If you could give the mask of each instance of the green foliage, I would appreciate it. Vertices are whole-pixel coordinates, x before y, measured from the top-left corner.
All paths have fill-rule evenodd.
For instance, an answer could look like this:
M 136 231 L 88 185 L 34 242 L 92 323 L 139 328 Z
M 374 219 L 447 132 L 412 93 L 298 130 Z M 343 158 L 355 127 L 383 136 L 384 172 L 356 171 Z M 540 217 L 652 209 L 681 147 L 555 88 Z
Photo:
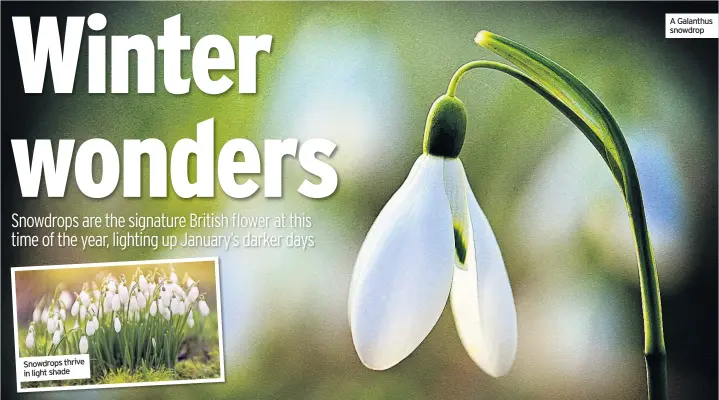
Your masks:
M 667 399 L 666 356 L 663 332 L 662 313 L 658 278 L 648 230 L 640 186 L 634 162 L 623 134 L 614 118 L 603 103 L 585 84 L 564 68 L 543 55 L 523 45 L 491 32 L 481 31 L 475 40 L 479 45 L 492 51 L 520 68 L 521 72 L 509 67 L 495 65 L 490 68 L 502 70 L 517 78 L 541 95 L 556 107 L 578 127 L 599 152 L 614 176 L 624 197 L 634 235 L 637 253 L 645 330 L 645 355 L 647 371 L 649 398 Z M 469 63 L 454 75 L 449 91 L 452 92 L 462 72 L 468 70 L 473 63 Z

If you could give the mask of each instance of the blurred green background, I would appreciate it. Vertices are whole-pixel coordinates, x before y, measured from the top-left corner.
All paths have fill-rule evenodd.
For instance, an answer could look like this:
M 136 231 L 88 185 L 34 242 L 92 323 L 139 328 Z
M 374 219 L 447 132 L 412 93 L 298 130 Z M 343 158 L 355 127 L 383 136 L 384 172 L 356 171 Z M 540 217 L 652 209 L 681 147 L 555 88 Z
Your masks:
M 217 183 L 214 199 L 124 199 L 120 190 L 104 200 L 90 200 L 78 192 L 71 175 L 65 199 L 20 199 L 12 157 L 4 157 L 3 217 L 12 213 L 90 215 L 112 212 L 127 215 L 213 211 L 259 215 L 299 212 L 313 217 L 314 249 L 179 250 L 165 253 L 141 250 L 14 249 L 3 257 L 3 290 L 10 266 L 193 256 L 220 256 L 226 376 L 224 384 L 43 393 L 24 396 L 39 399 L 143 398 L 360 399 L 635 399 L 645 397 L 642 322 L 634 251 L 628 220 L 617 185 L 588 141 L 564 117 L 527 88 L 494 71 L 476 71 L 464 78 L 457 92 L 469 112 L 467 139 L 461 156 L 476 195 L 497 234 L 517 302 L 519 337 L 517 359 L 508 377 L 490 379 L 471 362 L 458 340 L 449 309 L 418 350 L 389 372 L 372 372 L 362 366 L 352 347 L 346 309 L 349 283 L 355 256 L 375 216 L 403 181 L 420 152 L 427 109 L 443 93 L 453 72 L 466 61 L 497 58 L 472 43 L 476 32 L 484 28 L 531 46 L 569 69 L 599 95 L 622 126 L 637 164 L 663 290 L 670 391 L 673 399 L 717 398 L 717 40 L 666 40 L 663 33 L 665 12 L 716 12 L 717 4 L 533 2 L 443 3 L 193 3 L 187 2 L 32 4 L 3 3 L 3 157 L 10 138 L 106 138 L 120 148 L 123 139 L 158 137 L 170 148 L 179 138 L 195 137 L 196 123 L 215 117 L 215 150 L 232 137 L 245 137 L 262 147 L 262 139 L 324 137 L 339 145 L 329 163 L 339 172 L 338 192 L 324 200 L 308 200 L 295 191 L 306 176 L 296 160 L 285 159 L 283 199 L 265 199 L 261 193 L 248 200 L 227 199 Z M 210 33 L 226 36 L 237 52 L 237 35 L 273 34 L 272 53 L 259 56 L 258 93 L 239 96 L 236 86 L 218 97 L 204 94 L 193 84 L 190 95 L 168 95 L 162 84 L 162 55 L 157 53 L 157 95 L 135 94 L 132 68 L 129 95 L 88 95 L 83 54 L 73 95 L 23 96 L 10 15 L 87 15 L 100 11 L 109 19 L 105 35 L 162 34 L 163 19 L 182 13 L 182 30 L 193 42 Z M 12 361 L 4 357 L 3 394 L 15 397 Z M 191 73 L 191 54 L 183 57 L 183 77 Z M 11 339 L 3 332 L 3 353 Z M 226 73 L 236 83 L 237 71 Z

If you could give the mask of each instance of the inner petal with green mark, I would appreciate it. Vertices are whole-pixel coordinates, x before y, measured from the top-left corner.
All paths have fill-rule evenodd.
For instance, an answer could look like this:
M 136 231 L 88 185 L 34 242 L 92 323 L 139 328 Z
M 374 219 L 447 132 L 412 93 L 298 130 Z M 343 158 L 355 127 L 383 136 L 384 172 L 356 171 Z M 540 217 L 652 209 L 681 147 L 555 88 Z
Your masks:
M 467 241 L 465 233 L 464 233 L 461 225 L 455 221 L 453 229 L 454 233 L 455 253 L 457 257 L 460 264 L 464 265 L 466 259 L 467 251 Z
M 463 270 L 467 268 L 465 264 L 468 252 L 468 244 L 471 239 L 471 224 L 467 202 L 467 197 L 465 181 L 464 168 L 460 160 L 456 158 L 445 158 L 444 177 L 444 185 L 453 219 L 453 234 L 455 246 L 455 266 Z

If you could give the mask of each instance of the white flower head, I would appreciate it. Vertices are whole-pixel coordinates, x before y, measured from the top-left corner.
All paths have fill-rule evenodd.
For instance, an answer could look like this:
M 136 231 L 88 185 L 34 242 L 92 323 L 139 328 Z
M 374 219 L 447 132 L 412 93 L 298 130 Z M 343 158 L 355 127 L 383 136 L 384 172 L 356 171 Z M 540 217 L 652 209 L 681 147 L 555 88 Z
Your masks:
M 118 334 L 121 330 L 122 326 L 120 319 L 117 317 L 115 317 L 114 322 L 114 329 Z
M 90 300 L 90 296 L 86 290 L 82 290 L 79 296 L 79 298 L 81 302 L 81 304 L 86 306 L 89 305 Z
M 148 286 L 148 283 L 144 275 L 142 274 L 141 273 L 138 279 L 138 282 L 140 290 L 143 291 L 147 290 Z
M 111 301 L 111 307 L 112 311 L 116 312 L 120 310 L 121 304 L 120 295 L 118 294 L 114 295 L 113 294 Z
M 195 282 L 188 274 L 186 281 L 186 287 L 191 288 L 195 283 Z
M 196 286 L 192 286 L 189 291 L 187 297 L 187 301 L 190 303 L 194 303 L 197 299 L 199 296 L 199 290 Z
M 97 328 L 93 320 L 88 320 L 86 324 L 86 332 L 87 336 L 93 336 Z
M 38 323 L 40 320 L 40 318 L 42 311 L 40 310 L 41 309 L 36 307 L 33 312 L 32 318 L 33 322 Z
M 107 289 L 114 294 L 117 292 L 117 285 L 113 277 L 112 279 L 109 279 L 106 285 Z
M 171 318 L 171 313 L 169 309 L 169 308 L 163 306 L 161 307 L 160 308 L 160 312 L 164 319 L 168 320 L 168 322 Z
M 160 295 L 162 301 L 162 305 L 165 307 L 169 307 L 171 302 L 172 296 L 172 291 L 168 284 L 163 284 L 161 288 Z
M 113 293 L 109 291 L 106 291 L 105 296 L 103 302 L 103 311 L 106 312 L 111 312 L 112 310 Z
M 187 324 L 189 328 L 193 328 L 194 326 L 194 320 L 192 318 L 188 318 L 187 320 Z
M 123 305 L 128 303 L 129 299 L 129 292 L 127 286 L 126 287 L 123 281 L 118 288 L 118 293 L 119 299 L 120 301 Z
M 52 341 L 53 345 L 58 345 L 62 337 L 62 334 L 60 330 L 56 330 L 53 335 L 52 337 Z
M 46 324 L 48 319 L 48 315 L 49 311 L 47 307 L 43 309 L 40 319 L 43 324 Z
M 136 296 L 132 296 L 130 299 L 129 304 L 129 310 L 131 313 L 137 311 L 139 308 L 138 302 Z
M 150 306 L 150 314 L 151 316 L 155 316 L 157 312 L 157 301 L 152 301 L 151 305 Z
M 66 310 L 63 308 L 62 307 L 59 311 L 59 316 L 61 320 L 65 320 L 66 318 Z
M 170 304 L 170 309 L 173 315 L 176 315 L 181 313 L 180 307 L 180 303 L 177 298 L 178 297 L 173 297 Z
M 142 291 L 139 291 L 136 295 L 137 302 L 139 309 L 143 309 L 145 308 L 147 304 L 147 300 L 145 295 L 144 295 Z
M 206 302 L 203 297 L 198 303 L 198 309 L 203 317 L 209 315 L 210 310 Z
M 171 267 L 171 270 L 169 278 L 172 283 L 177 284 L 178 280 L 178 278 L 175 272 L 174 267 Z
M 84 335 L 80 338 L 79 345 L 79 349 L 81 354 L 87 354 L 88 350 L 88 341 L 87 336 L 84 336 Z
M 71 305 L 72 299 L 72 293 L 66 290 L 64 290 L 60 293 L 59 298 L 58 298 L 62 305 L 62 308 L 68 309 Z
M 51 334 L 56 331 L 57 325 L 57 320 L 55 316 L 53 316 L 47 318 L 47 327 L 48 333 L 52 333 Z
M 186 296 L 185 292 L 180 285 L 174 283 L 170 285 L 172 288 L 172 292 L 178 297 L 182 299 L 184 299 Z
M 357 257 L 349 297 L 349 316 L 354 345 L 361 360 L 367 367 L 376 370 L 385 370 L 399 363 L 417 348 L 437 322 L 449 297 L 457 329 L 462 343 L 474 362 L 487 373 L 495 377 L 507 374 L 515 358 L 517 339 L 516 312 L 508 277 L 495 236 L 471 189 L 458 153 L 450 156 L 424 154 L 419 157 L 406 180 L 385 206 L 370 229 Z
M 80 320 L 84 321 L 86 317 L 87 311 L 87 309 L 85 305 L 83 304 L 81 304 L 79 308 L 79 312 Z
M 79 309 L 80 304 L 79 299 L 76 299 L 71 308 L 71 314 L 73 317 L 78 315 Z
M 34 337 L 34 333 L 33 331 L 29 331 L 26 337 L 25 344 L 26 348 L 28 348 L 29 349 L 34 347 L 35 342 Z

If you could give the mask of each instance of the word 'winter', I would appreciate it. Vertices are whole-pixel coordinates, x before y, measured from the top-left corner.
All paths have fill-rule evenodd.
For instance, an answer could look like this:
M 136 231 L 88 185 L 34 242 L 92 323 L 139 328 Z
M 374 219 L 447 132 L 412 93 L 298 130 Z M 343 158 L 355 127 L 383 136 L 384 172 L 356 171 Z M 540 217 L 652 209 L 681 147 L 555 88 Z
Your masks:
M 30 17 L 12 17 L 19 60 L 25 93 L 42 93 L 48 59 L 55 93 L 72 93 L 74 84 L 85 25 L 85 16 L 68 17 L 62 46 L 57 17 L 41 17 L 34 46 Z M 219 35 L 207 35 L 197 41 L 192 50 L 192 78 L 199 89 L 205 93 L 214 95 L 224 93 L 232 87 L 234 82 L 224 74 L 216 80 L 211 77 L 210 71 L 234 70 L 238 64 L 238 93 L 256 93 L 257 79 L 257 58 L 259 52 L 271 52 L 272 35 L 250 36 L 239 36 L 237 58 L 229 40 Z M 131 36 L 110 36 L 110 84 L 112 93 L 128 93 L 130 56 L 131 50 L 137 53 L 137 93 L 155 93 L 155 42 L 146 35 L 139 34 Z M 181 70 L 182 52 L 191 49 L 191 37 L 181 33 L 181 14 L 164 19 L 164 34 L 157 37 L 157 50 L 163 51 L 164 67 L 163 74 L 165 89 L 172 94 L 184 94 L 190 91 L 190 78 L 183 78 Z M 87 45 L 88 63 L 88 93 L 107 93 L 107 38 L 102 35 L 88 35 Z M 94 32 L 102 31 L 108 25 L 104 14 L 94 13 L 87 18 L 87 27 Z M 215 50 L 217 57 L 210 57 Z
M 282 197 L 283 160 L 286 156 L 297 157 L 300 165 L 305 171 L 319 179 L 318 184 L 305 179 L 297 190 L 303 195 L 310 198 L 324 198 L 334 193 L 338 185 L 338 174 L 331 166 L 317 158 L 317 152 L 329 158 L 336 148 L 336 144 L 326 139 L 318 138 L 307 140 L 300 146 L 297 139 L 264 140 L 264 163 L 255 144 L 246 139 L 236 138 L 228 141 L 221 147 L 216 163 L 214 147 L 214 120 L 210 119 L 197 124 L 197 139 L 183 138 L 174 145 L 170 158 L 170 181 L 175 192 L 180 198 L 203 197 L 214 197 L 215 179 L 215 165 L 217 178 L 223 190 L 228 196 L 240 199 L 250 197 L 258 191 L 259 186 L 250 176 L 240 183 L 241 174 L 249 175 L 260 174 L 264 164 L 264 197 Z M 12 139 L 11 143 L 22 197 L 37 197 L 43 175 L 48 197 L 64 197 L 70 169 L 74 157 L 74 173 L 77 186 L 84 195 L 93 198 L 105 198 L 115 191 L 120 181 L 121 169 L 120 156 L 112 143 L 105 139 L 93 138 L 82 143 L 74 154 L 75 139 L 59 139 L 56 158 L 50 140 L 44 139 L 35 140 L 31 159 L 27 139 Z M 124 140 L 122 162 L 123 197 L 141 197 L 141 172 L 143 155 L 147 155 L 149 163 L 149 187 L 150 197 L 166 197 L 168 182 L 168 154 L 164 143 L 155 137 L 143 140 Z M 98 156 L 102 173 L 97 183 L 93 176 L 93 159 Z M 196 158 L 195 180 L 190 177 L 190 157 Z M 235 160 L 239 154 L 243 161 Z

